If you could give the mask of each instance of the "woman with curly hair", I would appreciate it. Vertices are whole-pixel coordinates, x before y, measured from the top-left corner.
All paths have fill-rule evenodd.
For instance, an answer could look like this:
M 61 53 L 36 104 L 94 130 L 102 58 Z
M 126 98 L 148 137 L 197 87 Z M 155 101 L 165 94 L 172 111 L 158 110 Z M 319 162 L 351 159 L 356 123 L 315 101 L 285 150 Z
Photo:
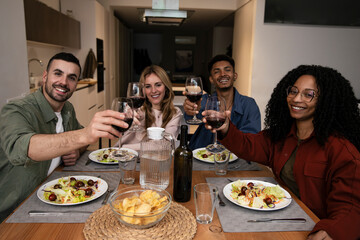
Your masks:
M 240 131 L 227 119 L 224 125 L 218 129 L 220 142 L 239 157 L 257 162 L 271 167 L 278 180 L 290 188 L 320 219 L 311 232 L 307 239 L 344 239 L 351 240 L 360 239 L 360 116 L 357 101 L 350 83 L 336 70 L 326 67 L 311 65 L 302 65 L 287 73 L 274 89 L 266 109 L 265 129 L 258 134 L 244 133 Z M 207 124 L 208 129 L 212 128 Z
M 164 128 L 166 132 L 171 134 L 175 139 L 178 137 L 180 126 L 180 122 L 182 115 L 181 110 L 173 105 L 174 95 L 172 88 L 172 84 L 166 72 L 160 67 L 156 65 L 152 65 L 145 68 L 141 74 L 139 82 L 144 86 L 145 98 L 145 102 L 141 109 L 139 116 L 144 116 L 146 117 L 140 120 L 140 125 L 145 128 L 152 127 L 160 127 Z M 140 150 L 140 143 L 145 135 L 145 131 L 141 132 L 133 132 L 127 131 L 122 138 L 122 146 L 136 150 Z

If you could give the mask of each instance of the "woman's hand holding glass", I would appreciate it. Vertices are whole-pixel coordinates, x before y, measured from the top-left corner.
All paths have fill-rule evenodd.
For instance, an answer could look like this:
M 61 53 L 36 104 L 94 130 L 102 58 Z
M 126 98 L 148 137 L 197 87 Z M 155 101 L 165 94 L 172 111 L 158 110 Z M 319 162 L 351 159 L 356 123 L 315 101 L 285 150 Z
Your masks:
M 226 115 L 226 104 L 225 99 L 219 96 L 209 96 L 207 100 L 206 106 L 203 115 L 205 116 L 205 120 L 208 126 L 207 126 L 209 129 L 209 126 L 216 131 L 213 131 L 214 135 L 214 142 L 206 147 L 207 150 L 214 153 L 221 152 L 225 150 L 225 147 L 222 145 L 217 143 L 217 131 L 225 122 L 227 118 Z
M 226 110 L 225 113 L 226 119 L 222 126 L 218 128 L 213 128 L 209 123 L 208 125 L 207 121 L 205 117 L 206 115 L 206 111 L 203 111 L 202 113 L 203 118 L 202 120 L 204 124 L 205 122 L 205 128 L 209 130 L 213 133 L 218 132 L 219 134 L 219 131 L 222 135 L 226 135 L 228 131 L 229 127 L 230 119 L 231 115 L 231 111 L 230 110 Z
M 144 118 L 144 112 L 140 110 L 137 111 L 136 109 L 134 112 L 133 124 L 136 125 L 141 126 L 141 122 Z

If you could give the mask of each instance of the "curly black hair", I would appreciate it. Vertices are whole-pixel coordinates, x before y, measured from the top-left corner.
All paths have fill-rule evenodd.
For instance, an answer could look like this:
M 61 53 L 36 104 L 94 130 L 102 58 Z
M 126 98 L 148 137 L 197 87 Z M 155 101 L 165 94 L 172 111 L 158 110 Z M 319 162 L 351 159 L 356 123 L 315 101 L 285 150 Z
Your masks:
M 275 142 L 284 141 L 291 128 L 294 120 L 290 115 L 287 103 L 287 96 L 286 89 L 290 86 L 294 85 L 297 79 L 303 75 L 310 75 L 315 78 L 319 93 L 318 100 L 315 110 L 313 123 L 315 135 L 317 140 L 320 145 L 324 145 L 330 135 L 347 138 L 360 152 L 360 117 L 357 98 L 355 96 L 349 81 L 342 76 L 339 72 L 331 68 L 317 65 L 301 65 L 296 68 L 288 72 L 281 80 L 274 89 L 266 108 L 265 125 L 265 132 L 270 135 L 271 140 Z

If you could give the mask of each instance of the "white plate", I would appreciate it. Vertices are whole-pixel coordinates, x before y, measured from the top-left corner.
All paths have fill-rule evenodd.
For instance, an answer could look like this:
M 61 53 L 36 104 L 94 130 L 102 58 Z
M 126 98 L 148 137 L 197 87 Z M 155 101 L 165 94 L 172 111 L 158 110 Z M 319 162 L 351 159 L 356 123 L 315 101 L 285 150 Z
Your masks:
M 254 210 L 263 211 L 272 211 L 279 210 L 286 207 L 291 203 L 292 199 L 290 194 L 284 189 L 280 187 L 284 192 L 286 197 L 284 200 L 279 203 L 275 205 L 275 208 L 262 208 L 264 209 L 251 207 L 244 205 L 242 205 L 231 197 L 232 185 L 234 182 L 231 183 L 227 184 L 223 189 L 223 193 L 226 198 L 233 203 L 239 206 L 250 209 Z M 267 186 L 272 187 L 276 186 L 277 185 L 268 182 L 253 180 L 240 180 L 243 182 L 249 183 L 247 182 L 252 182 L 255 184 L 253 185 L 261 184 L 267 187 Z
M 94 181 L 98 181 L 98 188 L 96 193 L 90 198 L 85 201 L 76 203 L 66 203 L 60 204 L 62 203 L 56 203 L 45 199 L 43 190 L 49 186 L 53 186 L 53 185 L 57 184 L 60 178 L 56 179 L 44 184 L 38 189 L 37 193 L 37 197 L 42 201 L 48 204 L 55 205 L 67 206 L 74 205 L 82 204 L 96 199 L 103 195 L 107 190 L 108 189 L 108 185 L 106 181 L 100 178 L 99 178 L 92 176 L 67 176 L 69 177 L 64 177 L 62 178 L 75 177 L 76 179 L 83 180 L 88 180 L 92 179 Z
M 202 150 L 206 150 L 206 148 L 200 148 L 193 150 L 193 157 L 197 159 L 198 160 L 208 163 L 214 163 L 214 159 L 213 156 L 211 156 L 207 158 L 202 158 L 201 156 L 197 156 L 197 153 Z M 238 158 L 235 154 L 231 153 L 230 159 L 229 162 L 232 162 L 238 159 Z
M 101 148 L 103 149 L 96 150 L 90 153 L 88 157 L 90 157 L 88 158 L 94 162 L 102 164 L 111 165 L 118 164 L 118 161 L 116 160 L 113 161 L 115 162 L 101 162 L 98 155 L 102 152 L 109 149 L 110 148 Z M 137 157 L 138 155 L 137 151 L 134 150 L 129 148 L 128 148 L 121 148 L 121 150 L 126 150 L 132 153 L 134 153 Z M 110 149 L 117 149 L 114 147 Z

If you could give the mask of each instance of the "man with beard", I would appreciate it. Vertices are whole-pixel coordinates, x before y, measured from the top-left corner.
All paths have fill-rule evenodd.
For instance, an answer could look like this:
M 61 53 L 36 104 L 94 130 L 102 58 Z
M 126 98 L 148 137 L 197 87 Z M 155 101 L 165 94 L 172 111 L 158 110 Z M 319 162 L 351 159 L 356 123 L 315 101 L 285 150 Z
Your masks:
M 115 139 L 121 134 L 110 126 L 115 125 L 121 127 L 128 127 L 126 123 L 122 121 L 124 117 L 121 113 L 109 110 L 96 113 L 88 126 L 84 128 L 80 125 L 76 118 L 74 109 L 71 103 L 67 101 L 75 91 L 81 71 L 81 67 L 77 58 L 71 54 L 61 52 L 51 58 L 43 75 L 43 87 L 22 99 L 13 101 L 4 106 L 1 112 L 0 121 L 0 223 L 62 162 L 66 165 L 74 165 L 82 152 L 91 144 L 95 143 L 99 138 L 104 137 Z
M 240 94 L 233 85 L 237 78 L 237 74 L 235 71 L 235 63 L 233 59 L 226 55 L 218 55 L 213 57 L 208 64 L 209 78 L 210 82 L 214 85 L 215 91 L 212 95 L 222 96 L 226 102 L 226 110 L 231 110 L 231 120 L 237 128 L 244 132 L 251 133 L 256 133 L 260 131 L 261 127 L 260 111 L 254 99 Z M 199 148 L 205 147 L 213 142 L 213 135 L 210 131 L 206 130 L 204 124 L 200 124 L 190 141 L 189 146 L 192 150 Z M 201 113 L 205 108 L 209 94 L 205 94 L 199 102 L 193 103 L 186 99 L 183 105 L 185 113 L 184 116 L 186 120 L 191 119 L 197 113 L 197 118 L 201 119 L 202 117 Z

